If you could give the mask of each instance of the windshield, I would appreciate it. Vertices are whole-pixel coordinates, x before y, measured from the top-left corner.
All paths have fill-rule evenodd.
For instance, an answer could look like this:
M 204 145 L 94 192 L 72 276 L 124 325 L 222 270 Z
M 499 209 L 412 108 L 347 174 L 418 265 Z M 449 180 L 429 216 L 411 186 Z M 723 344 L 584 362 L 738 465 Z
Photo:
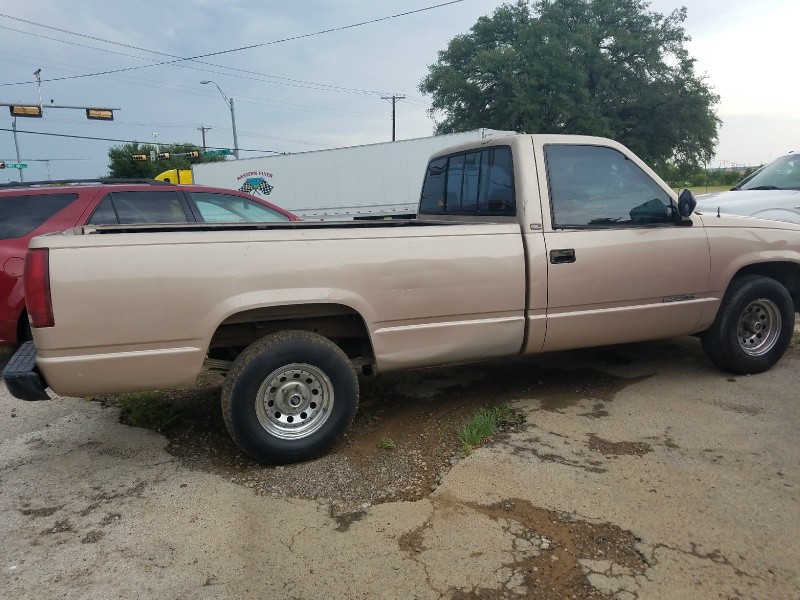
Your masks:
M 783 189 L 800 189 L 800 154 L 790 154 L 781 157 L 752 174 L 734 187 L 735 190 Z

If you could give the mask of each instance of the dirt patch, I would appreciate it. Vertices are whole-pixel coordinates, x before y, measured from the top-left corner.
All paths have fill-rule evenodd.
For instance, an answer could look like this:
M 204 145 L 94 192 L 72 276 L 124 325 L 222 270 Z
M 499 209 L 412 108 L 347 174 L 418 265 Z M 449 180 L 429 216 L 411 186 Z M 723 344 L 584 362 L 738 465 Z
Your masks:
M 756 415 L 763 411 L 763 408 L 759 407 L 724 401 L 714 401 L 712 404 L 728 411 L 741 414 Z
M 463 456 L 456 432 L 475 412 L 517 399 L 540 399 L 542 410 L 558 412 L 587 398 L 597 399 L 593 416 L 603 416 L 598 404 L 611 401 L 618 391 L 642 378 L 628 379 L 585 368 L 578 369 L 548 368 L 528 358 L 512 358 L 485 363 L 384 375 L 377 378 L 362 378 L 360 406 L 353 425 L 345 437 L 326 455 L 300 464 L 280 466 L 264 466 L 243 453 L 232 441 L 221 418 L 219 401 L 223 375 L 204 373 L 195 389 L 159 393 L 161 399 L 181 411 L 164 434 L 171 440 L 167 450 L 190 468 L 219 474 L 260 494 L 311 499 L 331 504 L 334 517 L 361 510 L 372 504 L 392 501 L 421 499 L 437 488 L 443 477 Z M 595 362 L 608 363 L 608 350 L 603 350 Z M 114 396 L 99 399 L 107 404 L 118 404 Z M 622 361 L 615 354 L 613 363 Z
M 792 339 L 790 343 L 788 352 L 795 355 L 800 355 L 800 321 L 795 326 L 795 331 Z
M 41 535 L 51 535 L 60 533 L 73 532 L 75 531 L 74 527 L 68 519 L 64 519 L 62 520 L 58 520 L 54 523 L 52 527 L 48 528 L 41 532 Z
M 456 431 L 476 411 L 501 403 L 501 398 L 487 398 L 486 394 L 449 381 L 429 396 L 415 397 L 399 392 L 393 382 L 382 379 L 365 379 L 361 381 L 361 402 L 354 424 L 346 435 L 331 452 L 314 460 L 292 465 L 265 466 L 248 457 L 232 441 L 221 418 L 219 403 L 221 377 L 209 373 L 197 390 L 172 394 L 170 400 L 183 409 L 175 425 L 165 433 L 170 440 L 168 451 L 183 461 L 188 467 L 217 473 L 260 494 L 297 497 L 333 503 L 333 515 L 349 519 L 349 513 L 360 510 L 371 504 L 391 501 L 420 499 L 436 488 L 445 474 L 462 457 Z M 351 522 L 342 521 L 340 525 L 344 531 Z
M 595 403 L 592 407 L 592 411 L 584 413 L 580 413 L 580 416 L 584 416 L 597 419 L 609 416 L 609 412 L 606 408 L 605 403 L 599 402 L 601 403 Z
M 33 518 L 47 517 L 51 516 L 64 507 L 62 506 L 55 506 L 53 507 L 44 507 L 36 509 L 26 508 L 20 509 L 20 513 L 26 516 L 30 516 Z
M 84 544 L 96 543 L 102 539 L 104 535 L 102 531 L 92 530 L 87 533 L 81 540 L 81 543 Z
M 542 368 L 528 360 L 514 359 L 490 364 L 477 375 L 474 366 L 464 366 L 361 380 L 361 402 L 355 423 L 343 440 L 328 454 L 315 460 L 295 465 L 264 467 L 241 452 L 228 435 L 220 415 L 219 398 L 222 376 L 206 373 L 195 390 L 165 393 L 165 399 L 181 409 L 180 417 L 166 434 L 171 441 L 168 450 L 191 468 L 218 473 L 259 493 L 306 498 L 333 503 L 335 514 L 343 515 L 373 503 L 419 499 L 429 494 L 461 456 L 456 434 L 459 427 L 476 411 L 494 406 L 510 398 L 541 397 L 545 410 L 556 410 L 579 401 L 590 393 L 607 400 L 631 381 L 587 369 L 576 371 Z M 379 448 L 387 438 L 395 444 L 393 449 Z
M 505 526 L 509 533 L 535 547 L 528 557 L 503 566 L 511 573 L 507 585 L 500 589 L 453 590 L 452 597 L 457 599 L 532 598 L 539 600 L 560 600 L 566 598 L 607 598 L 633 584 L 635 576 L 643 574 L 649 565 L 636 546 L 640 539 L 630 532 L 608 523 L 593 523 L 576 519 L 566 514 L 537 507 L 524 500 L 511 499 L 489 506 L 470 504 L 471 508 L 501 523 L 517 524 L 517 526 Z M 603 569 L 602 574 L 608 581 L 606 589 L 599 589 L 590 582 L 590 578 L 601 574 L 596 569 Z
M 592 450 L 606 456 L 632 455 L 639 456 L 649 453 L 652 449 L 649 444 L 641 442 L 631 442 L 627 441 L 617 442 L 612 442 L 599 437 L 590 433 L 589 438 L 588 447 Z

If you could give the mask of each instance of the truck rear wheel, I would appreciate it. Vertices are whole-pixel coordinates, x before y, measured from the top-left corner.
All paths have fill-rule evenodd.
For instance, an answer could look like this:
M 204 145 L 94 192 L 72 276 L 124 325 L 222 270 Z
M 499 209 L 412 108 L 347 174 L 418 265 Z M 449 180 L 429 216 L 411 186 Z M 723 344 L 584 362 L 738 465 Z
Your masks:
M 714 322 L 710 328 L 701 334 L 702 345 L 709 359 L 724 370 L 738 374 L 753 374 L 765 371 L 772 367 L 784 354 L 792 338 L 794 326 L 794 307 L 791 297 L 785 287 L 775 280 L 764 276 L 753 275 L 737 278 L 731 283 Z
M 237 357 L 224 383 L 221 400 L 223 416 L 230 435 L 242 449 L 257 460 L 267 463 L 289 463 L 305 460 L 324 453 L 342 436 L 351 424 L 357 410 L 359 393 L 357 376 L 351 362 L 341 349 L 328 339 L 314 333 L 303 331 L 286 331 L 267 336 L 253 343 Z

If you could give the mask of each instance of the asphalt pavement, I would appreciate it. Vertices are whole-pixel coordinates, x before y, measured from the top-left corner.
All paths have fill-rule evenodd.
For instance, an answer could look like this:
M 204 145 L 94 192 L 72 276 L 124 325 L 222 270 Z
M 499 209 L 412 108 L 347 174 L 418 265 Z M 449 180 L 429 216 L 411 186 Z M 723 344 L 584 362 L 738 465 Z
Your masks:
M 61 398 L 35 404 L 16 401 L 0 386 L 0 598 L 189 598 L 326 598 L 649 598 L 800 598 L 800 352 L 794 348 L 771 372 L 742 378 L 719 372 L 706 360 L 697 340 L 688 338 L 522 359 L 566 371 L 560 386 L 544 395 L 533 392 L 506 399 L 525 412 L 528 421 L 520 430 L 459 460 L 429 497 L 416 501 L 366 505 L 350 515 L 334 515 L 325 503 L 259 494 L 220 475 L 190 470 L 166 450 L 166 437 L 118 423 L 118 411 L 83 399 Z M 470 378 L 483 380 L 488 394 L 502 371 L 496 363 L 469 367 Z M 436 373 L 435 385 L 443 387 L 466 383 L 451 369 Z

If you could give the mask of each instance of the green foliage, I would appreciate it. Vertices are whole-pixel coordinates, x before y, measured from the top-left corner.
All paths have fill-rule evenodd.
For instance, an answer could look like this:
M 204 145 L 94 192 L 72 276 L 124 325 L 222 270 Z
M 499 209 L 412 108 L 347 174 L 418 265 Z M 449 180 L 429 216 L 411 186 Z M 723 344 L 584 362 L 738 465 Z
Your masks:
M 390 438 L 386 436 L 382 436 L 378 441 L 378 448 L 385 450 L 395 450 L 397 447 L 396 443 Z
M 502 425 L 518 425 L 523 422 L 524 416 L 521 412 L 513 408 L 506 402 L 493 408 L 479 411 L 463 426 L 458 430 L 457 434 L 463 450 L 466 453 L 479 446 L 487 439 L 491 438 Z
M 490 16 L 481 17 L 468 33 L 453 38 L 420 84 L 421 91 L 432 96 L 431 116 L 443 115 L 437 126 L 438 134 L 485 127 L 539 133 L 567 133 L 605 136 L 621 141 L 650 164 L 696 165 L 706 163 L 713 155 L 720 121 L 713 110 L 718 100 L 702 76 L 694 74 L 694 62 L 683 45 L 689 40 L 682 25 L 687 13 L 684 7 L 666 16 L 647 10 L 648 4 L 645 0 L 520 0 L 513 4 L 504 4 Z
M 128 393 L 120 396 L 119 401 L 121 407 L 120 422 L 135 427 L 147 428 L 160 432 L 164 431 L 174 424 L 180 415 L 181 410 L 168 403 L 163 401 L 157 392 L 142 392 L 140 393 Z
M 733 170 L 705 169 L 701 167 L 688 165 L 678 166 L 671 164 L 661 165 L 658 171 L 659 176 L 672 187 L 677 188 L 685 187 L 692 188 L 720 188 L 729 189 L 760 167 L 750 167 Z
M 109 168 L 108 178 L 152 178 L 165 171 L 173 169 L 189 169 L 191 164 L 194 164 L 224 160 L 222 156 L 212 157 L 201 156 L 190 159 L 184 156 L 176 156 L 165 160 L 159 159 L 155 161 L 149 161 L 150 150 L 155 151 L 156 147 L 152 144 L 141 144 L 137 142 L 111 147 L 108 152 L 109 159 L 108 170 Z M 198 149 L 197 144 L 185 143 L 159 146 L 158 153 L 168 152 L 173 154 L 190 152 Z M 133 155 L 146 155 L 149 159 L 145 161 L 133 161 Z

